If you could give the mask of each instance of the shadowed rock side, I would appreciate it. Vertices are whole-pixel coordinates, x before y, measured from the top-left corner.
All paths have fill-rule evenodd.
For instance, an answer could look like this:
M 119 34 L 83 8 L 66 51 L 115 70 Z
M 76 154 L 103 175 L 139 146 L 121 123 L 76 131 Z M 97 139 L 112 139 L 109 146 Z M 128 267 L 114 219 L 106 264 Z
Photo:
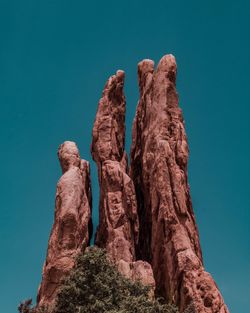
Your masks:
M 153 268 L 158 292 L 167 299 L 176 303 L 182 312 L 190 302 L 193 302 L 198 313 L 223 313 L 228 312 L 221 295 L 212 277 L 204 270 L 198 232 L 194 216 L 187 179 L 188 146 L 181 109 L 178 106 L 178 97 L 175 86 L 176 76 L 176 65 L 175 58 L 171 55 L 165 55 L 154 72 L 154 63 L 150 60 L 145 60 L 138 64 L 138 73 L 140 93 L 140 97 L 133 126 L 133 134 L 131 152 L 131 168 L 130 175 L 134 182 L 137 197 L 140 228 L 139 239 L 136 249 L 137 257 L 150 262 Z
M 151 267 L 147 262 L 139 261 L 135 261 L 135 245 L 138 241 L 138 233 L 139 229 L 135 191 L 133 182 L 127 173 L 127 156 L 124 150 L 125 132 L 125 97 L 123 92 L 124 78 L 124 71 L 117 71 L 116 75 L 111 76 L 106 84 L 101 98 L 99 104 L 93 129 L 93 137 L 91 149 L 93 158 L 97 164 L 100 188 L 99 219 L 100 220 L 95 241 L 96 245 L 106 249 L 112 260 L 116 262 L 121 273 L 132 279 L 140 279 L 144 284 L 148 284 L 154 286 L 154 281 Z
M 54 222 L 49 241 L 46 260 L 43 268 L 42 281 L 39 288 L 37 300 L 38 306 L 51 304 L 55 298 L 61 280 L 70 270 L 74 264 L 74 258 L 79 251 L 84 250 L 89 243 L 92 231 L 91 210 L 92 201 L 91 192 L 89 163 L 85 160 L 81 160 L 77 146 L 74 142 L 66 141 L 59 147 L 58 154 L 63 174 L 59 180 L 57 185 Z

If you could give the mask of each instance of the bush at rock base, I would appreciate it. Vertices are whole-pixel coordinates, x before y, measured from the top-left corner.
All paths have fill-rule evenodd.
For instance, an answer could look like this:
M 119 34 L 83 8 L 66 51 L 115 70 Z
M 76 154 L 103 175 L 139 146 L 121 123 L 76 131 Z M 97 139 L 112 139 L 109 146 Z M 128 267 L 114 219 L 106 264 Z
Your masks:
M 126 278 L 120 274 L 112 263 L 107 257 L 105 251 L 95 247 L 91 247 L 86 250 L 84 254 L 78 255 L 75 266 L 71 271 L 67 278 L 62 282 L 62 286 L 59 291 L 53 308 L 39 308 L 32 307 L 32 300 L 27 300 L 21 303 L 18 308 L 20 313 L 178 313 L 177 308 L 172 305 L 164 303 L 160 299 L 152 300 L 148 297 L 149 292 L 149 288 L 143 285 L 139 282 L 134 282 Z
M 120 274 L 112 263 L 108 259 L 104 250 L 93 247 L 88 249 L 85 253 L 78 256 L 75 267 L 65 281 L 58 295 L 53 313 L 102 313 L 106 312 L 111 313 L 162 313 L 177 313 L 178 311 L 174 306 L 162 303 L 158 300 L 150 300 L 148 296 L 149 291 L 148 287 L 143 286 L 140 282 L 133 282 Z

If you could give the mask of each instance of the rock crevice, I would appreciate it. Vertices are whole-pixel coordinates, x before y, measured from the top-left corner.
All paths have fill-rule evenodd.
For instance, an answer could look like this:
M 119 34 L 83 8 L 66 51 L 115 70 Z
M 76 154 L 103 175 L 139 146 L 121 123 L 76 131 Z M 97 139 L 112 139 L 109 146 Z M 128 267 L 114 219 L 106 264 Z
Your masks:
M 92 155 L 97 164 L 98 170 L 100 189 L 100 193 L 99 214 L 100 220 L 95 239 L 95 244 L 100 247 L 105 248 L 110 257 L 117 265 L 119 270 L 126 276 L 133 279 L 140 279 L 143 283 L 151 285 L 154 289 L 154 281 L 151 267 L 147 262 L 141 261 L 136 261 L 135 247 L 138 242 L 139 224 L 137 210 L 137 204 L 134 184 L 128 173 L 128 165 L 126 153 L 124 149 L 125 137 L 125 119 L 126 103 L 123 91 L 124 80 L 125 76 L 123 71 L 117 71 L 117 73 L 110 78 L 106 84 L 101 98 L 99 102 L 98 109 L 93 129 L 93 138 L 91 148 Z

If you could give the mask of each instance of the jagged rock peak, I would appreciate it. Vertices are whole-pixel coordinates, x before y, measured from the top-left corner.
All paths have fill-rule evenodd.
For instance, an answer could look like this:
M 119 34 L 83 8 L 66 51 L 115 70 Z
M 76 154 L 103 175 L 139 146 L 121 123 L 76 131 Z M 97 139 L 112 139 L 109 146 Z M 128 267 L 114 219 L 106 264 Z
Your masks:
M 118 71 L 115 75 L 110 78 L 106 84 L 99 103 L 93 130 L 93 136 L 91 148 L 93 159 L 97 162 L 100 189 L 99 222 L 95 243 L 98 247 L 106 248 L 107 252 L 113 261 L 118 265 L 118 269 L 125 275 L 133 279 L 139 279 L 144 283 L 154 286 L 154 280 L 151 267 L 148 263 L 141 261 L 136 261 L 135 256 L 135 245 L 138 240 L 138 229 L 139 231 L 136 199 L 134 185 L 127 172 L 127 156 L 124 150 L 125 134 L 125 109 L 126 103 L 123 91 L 124 79 L 124 72 Z
M 228 312 L 221 295 L 212 277 L 204 270 L 198 232 L 193 211 L 187 179 L 188 146 L 181 109 L 178 104 L 178 96 L 176 90 L 176 74 L 177 70 L 175 58 L 171 55 L 166 55 L 160 61 L 155 71 L 153 60 L 144 60 L 138 64 L 138 77 L 140 92 L 140 96 L 133 125 L 131 153 L 131 164 L 130 175 L 134 182 L 137 198 L 139 221 L 139 241 L 136 247 L 136 253 L 139 258 L 149 261 L 153 268 L 157 291 L 169 301 L 173 301 L 179 306 L 181 313 L 192 301 L 198 313 L 224 313 Z
M 120 161 L 124 156 L 125 127 L 125 108 L 126 110 L 125 98 L 123 90 L 125 75 L 123 71 L 119 70 L 116 74 L 110 77 L 105 85 L 102 97 L 99 102 L 98 108 L 92 134 L 93 137 L 92 142 L 91 150 L 93 158 L 96 162 L 107 160 L 115 160 Z
M 149 285 L 167 300 L 178 305 L 181 313 L 192 302 L 196 313 L 229 313 L 216 284 L 210 274 L 204 270 L 198 231 L 191 200 L 187 172 L 187 166 L 189 151 L 182 113 L 178 103 L 178 95 L 176 91 L 176 62 L 173 55 L 166 55 L 160 61 L 155 70 L 153 60 L 143 60 L 138 65 L 138 78 L 140 94 L 133 126 L 131 152 L 131 164 L 129 172 L 126 152 L 124 148 L 125 138 L 125 120 L 126 102 L 123 89 L 125 76 L 123 71 L 118 71 L 108 79 L 99 102 L 93 129 L 93 135 L 91 148 L 92 156 L 97 165 L 100 190 L 99 215 L 99 224 L 95 239 L 95 245 L 106 249 L 110 257 L 117 265 L 120 272 L 131 279 L 140 279 L 143 284 Z M 91 210 L 92 202 L 89 163 L 80 159 L 78 148 L 74 142 L 67 141 L 59 147 L 58 154 L 63 174 L 57 185 L 54 222 L 49 241 L 46 261 L 43 268 L 43 275 L 37 298 L 38 306 L 45 304 L 53 304 L 62 278 L 69 273 L 74 264 L 74 259 L 77 253 L 84 250 L 89 243 L 92 231 Z
M 55 299 L 62 278 L 69 273 L 74 264 L 74 259 L 77 253 L 84 250 L 89 243 L 92 232 L 91 207 L 92 199 L 91 192 L 90 173 L 89 164 L 86 160 L 81 160 L 78 149 L 75 143 L 70 141 L 66 141 L 58 148 L 58 154 L 63 174 L 57 183 L 56 194 L 54 222 L 49 240 L 46 260 L 43 268 L 42 281 L 39 288 L 37 300 L 38 306 L 52 304 Z

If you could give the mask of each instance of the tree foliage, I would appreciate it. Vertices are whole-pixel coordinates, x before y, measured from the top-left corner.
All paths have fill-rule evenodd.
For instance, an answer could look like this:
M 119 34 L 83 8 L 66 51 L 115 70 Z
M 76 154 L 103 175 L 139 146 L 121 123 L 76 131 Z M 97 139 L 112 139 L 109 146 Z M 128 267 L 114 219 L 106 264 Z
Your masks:
M 38 308 L 32 305 L 32 299 L 28 299 L 20 303 L 18 307 L 18 311 L 21 313 L 51 313 L 49 309 L 43 306 Z
M 93 247 L 88 249 L 85 253 L 78 256 L 75 267 L 70 274 L 65 280 L 60 291 L 59 291 L 53 313 L 164 313 L 177 313 L 178 311 L 174 306 L 162 303 L 158 300 L 150 300 L 148 296 L 149 289 L 138 282 L 133 282 L 120 274 L 112 263 L 107 258 L 104 250 Z
M 68 276 L 62 281 L 62 285 L 59 291 L 53 307 L 47 308 L 41 307 L 37 308 L 32 306 L 32 300 L 29 299 L 21 303 L 18 308 L 20 313 L 178 313 L 178 309 L 173 305 L 165 303 L 159 299 L 149 299 L 149 287 L 144 286 L 139 282 L 134 282 L 126 278 L 120 274 L 112 262 L 108 259 L 104 250 L 96 247 L 89 247 L 84 253 L 79 255 L 76 259 L 75 265 Z

